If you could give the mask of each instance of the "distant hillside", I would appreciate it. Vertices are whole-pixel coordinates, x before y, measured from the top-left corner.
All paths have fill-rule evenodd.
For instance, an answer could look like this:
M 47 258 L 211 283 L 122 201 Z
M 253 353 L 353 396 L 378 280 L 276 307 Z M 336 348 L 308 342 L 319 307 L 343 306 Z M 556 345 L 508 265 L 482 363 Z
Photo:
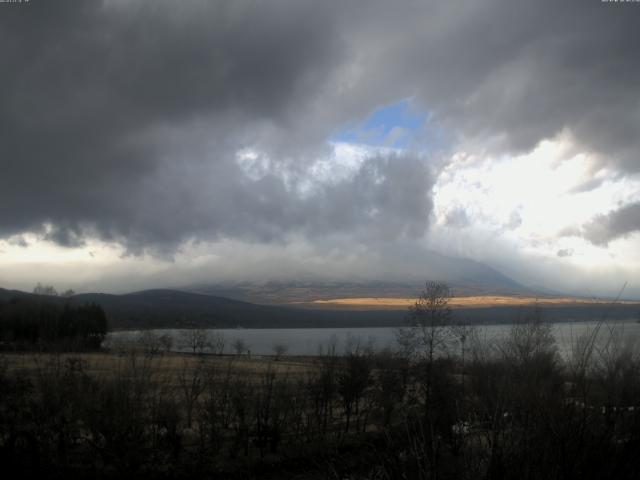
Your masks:
M 16 290 L 11 290 L 0 288 L 0 301 L 7 301 L 11 299 L 12 298 L 30 296 L 37 296 L 30 293 L 28 293 Z
M 237 327 L 252 328 L 344 327 L 379 326 L 401 325 L 405 316 L 403 312 L 377 311 L 358 312 L 338 311 L 315 311 L 254 304 L 215 296 L 198 294 L 174 290 L 147 290 L 128 294 L 118 295 L 97 293 L 77 294 L 70 298 L 52 297 L 42 297 L 48 301 L 59 302 L 70 302 L 74 304 L 95 303 L 103 307 L 112 328 L 120 329 L 206 327 L 233 328 Z M 0 301 L 5 301 L 17 297 L 39 297 L 33 294 L 19 291 L 0 289 Z
M 313 311 L 283 307 L 254 304 L 216 296 L 198 294 L 174 290 L 149 290 L 123 295 L 93 294 L 80 294 L 73 297 L 73 302 L 95 302 L 103 307 L 115 328 L 169 327 L 173 328 L 186 327 L 214 327 L 227 328 L 242 327 L 246 328 L 325 327 L 346 327 L 396 325 L 401 324 L 404 317 L 404 312 L 375 311 L 371 312 L 322 311 Z
M 424 282 L 352 281 L 269 281 L 265 282 L 244 282 L 233 284 L 196 285 L 185 289 L 197 293 L 225 297 L 247 302 L 272 305 L 284 305 L 309 302 L 339 298 L 360 298 L 364 297 L 377 298 L 414 298 L 418 296 L 424 287 Z M 535 295 L 541 292 L 528 290 L 515 284 L 503 283 L 482 284 L 469 279 L 450 285 L 454 296 L 486 295 Z
M 346 309 L 308 309 L 256 304 L 221 297 L 174 290 L 147 290 L 128 294 L 118 295 L 95 293 L 75 295 L 71 298 L 45 297 L 47 301 L 60 302 L 70 302 L 74 304 L 96 303 L 104 309 L 111 328 L 120 329 L 206 327 L 231 328 L 240 327 L 249 328 L 366 327 L 399 326 L 406 322 L 406 310 L 360 310 L 352 308 Z M 587 305 L 552 306 L 543 308 L 545 319 L 552 321 L 615 319 L 637 319 L 640 311 L 640 305 Z M 470 308 L 454 310 L 454 319 L 470 323 L 510 323 L 527 314 L 527 307 L 504 306 L 500 307 Z M 22 296 L 39 297 L 33 294 L 12 290 L 0 289 L 0 302 Z
M 302 303 L 337 298 L 370 297 L 416 297 L 424 287 L 426 280 L 438 280 L 447 282 L 456 296 L 479 295 L 490 294 L 494 295 L 537 294 L 542 293 L 524 287 L 492 267 L 474 260 L 447 256 L 434 252 L 425 254 L 422 250 L 419 257 L 424 273 L 419 279 L 393 280 L 366 280 L 358 279 L 342 280 L 312 279 L 249 281 L 235 282 L 203 283 L 187 286 L 183 290 L 211 295 L 221 296 L 254 303 L 277 305 L 293 303 Z

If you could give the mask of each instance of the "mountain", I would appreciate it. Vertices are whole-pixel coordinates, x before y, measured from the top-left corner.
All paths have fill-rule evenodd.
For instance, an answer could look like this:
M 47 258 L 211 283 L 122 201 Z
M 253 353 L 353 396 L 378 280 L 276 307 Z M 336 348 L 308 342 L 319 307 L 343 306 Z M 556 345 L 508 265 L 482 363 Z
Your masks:
M 448 283 L 457 295 L 502 294 L 516 294 L 531 293 L 530 291 L 498 270 L 484 263 L 467 258 L 447 256 L 433 251 L 428 251 L 419 258 L 419 263 L 423 267 L 425 280 L 440 280 Z
M 424 287 L 425 281 L 432 280 L 439 280 L 447 282 L 455 296 L 482 295 L 535 295 L 541 293 L 524 287 L 500 272 L 480 262 L 472 260 L 445 256 L 431 251 L 427 257 L 421 256 L 421 262 L 424 262 L 424 277 L 401 280 L 324 280 L 320 279 L 298 280 L 277 280 L 212 283 L 204 283 L 188 286 L 183 289 L 192 292 L 226 297 L 249 302 L 273 305 L 284 305 L 339 298 L 375 297 L 416 298 Z

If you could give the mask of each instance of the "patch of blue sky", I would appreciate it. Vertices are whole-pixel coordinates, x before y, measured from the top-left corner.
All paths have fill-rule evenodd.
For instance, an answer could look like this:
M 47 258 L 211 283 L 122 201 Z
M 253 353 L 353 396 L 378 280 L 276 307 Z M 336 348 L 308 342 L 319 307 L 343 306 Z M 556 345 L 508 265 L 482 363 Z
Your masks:
M 383 106 L 375 110 L 363 121 L 350 123 L 346 125 L 332 136 L 329 141 L 333 143 L 355 143 L 378 147 L 384 147 L 398 149 L 414 148 L 422 144 L 425 137 L 427 123 L 429 119 L 428 112 L 420 110 L 408 99 L 404 99 L 397 102 Z

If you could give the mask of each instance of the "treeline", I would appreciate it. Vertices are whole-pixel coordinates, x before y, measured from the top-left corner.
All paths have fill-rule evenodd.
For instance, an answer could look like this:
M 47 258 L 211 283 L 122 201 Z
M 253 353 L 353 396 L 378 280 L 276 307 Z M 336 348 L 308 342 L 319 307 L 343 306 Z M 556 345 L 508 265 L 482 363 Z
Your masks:
M 30 349 L 36 347 L 66 349 L 99 349 L 108 329 L 108 323 L 104 312 L 101 307 L 95 304 L 73 305 L 65 300 L 40 296 L 23 296 L 0 303 L 0 347 L 5 350 L 14 349 Z

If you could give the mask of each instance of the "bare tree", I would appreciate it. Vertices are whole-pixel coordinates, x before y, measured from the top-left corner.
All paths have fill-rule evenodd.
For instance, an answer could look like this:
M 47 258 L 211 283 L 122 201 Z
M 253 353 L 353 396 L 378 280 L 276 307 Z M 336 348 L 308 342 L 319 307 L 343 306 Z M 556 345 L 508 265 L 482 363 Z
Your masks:
M 447 284 L 439 281 L 429 281 L 415 303 L 410 307 L 408 317 L 410 328 L 398 330 L 398 340 L 408 354 L 415 356 L 419 361 L 416 372 L 418 381 L 421 386 L 424 412 L 423 426 L 420 430 L 425 442 L 426 459 L 431 476 L 435 478 L 442 449 L 444 426 L 447 422 L 451 405 L 447 402 L 446 393 L 449 388 L 449 378 L 443 368 L 435 368 L 434 362 L 448 352 L 455 339 L 451 330 L 452 312 L 449 303 L 452 294 Z
M 166 333 L 165 333 L 160 336 L 158 340 L 164 352 L 170 352 L 173 346 L 173 338 L 170 334 Z
M 255 404 L 254 413 L 255 437 L 254 442 L 259 447 L 261 457 L 263 457 L 267 449 L 274 455 L 277 451 L 278 447 L 282 440 L 282 436 L 285 429 L 290 412 L 289 404 L 292 392 L 286 378 L 278 378 L 277 371 L 269 368 L 263 373 L 260 385 L 255 385 Z
M 506 360 L 514 367 L 530 368 L 548 364 L 555 364 L 559 361 L 557 348 L 551 324 L 544 321 L 541 308 L 537 304 L 524 317 L 521 321 L 514 323 L 511 327 L 507 336 L 498 346 Z
M 337 351 L 337 338 L 333 335 L 327 342 L 326 350 L 321 344 L 318 353 L 318 368 L 311 371 L 307 379 L 307 387 L 310 394 L 315 419 L 323 437 L 326 435 L 329 425 L 333 417 L 333 407 L 334 399 L 337 393 L 338 356 Z
M 210 346 L 214 354 L 219 355 L 223 355 L 226 343 L 226 340 L 222 332 L 217 332 L 211 335 L 210 342 Z
M 349 432 L 352 415 L 358 416 L 360 412 L 360 404 L 365 392 L 370 385 L 372 380 L 372 364 L 371 357 L 366 350 L 362 352 L 358 349 L 354 349 L 346 355 L 341 365 L 337 378 L 337 390 L 342 400 L 345 418 L 345 432 Z M 356 423 L 356 430 L 359 428 Z
M 282 343 L 277 343 L 272 346 L 272 349 L 275 355 L 275 361 L 279 360 L 281 356 L 285 355 L 288 350 L 288 346 Z
M 38 283 L 34 288 L 33 291 L 34 294 L 48 296 L 58 296 L 58 293 L 56 289 L 51 285 L 44 285 L 39 282 Z
M 136 339 L 136 343 L 146 354 L 151 355 L 155 355 L 159 354 L 162 346 L 160 342 L 160 337 L 156 333 L 146 330 L 139 333 Z
M 183 400 L 186 413 L 186 422 L 187 428 L 191 428 L 194 411 L 200 397 L 205 390 L 206 386 L 206 381 L 204 365 L 201 359 L 194 365 L 185 358 L 183 361 L 182 367 L 178 372 L 177 377 Z
M 425 288 L 416 301 L 409 309 L 409 328 L 399 329 L 397 336 L 398 341 L 407 353 L 419 356 L 431 363 L 437 355 L 447 352 L 454 340 L 454 336 L 451 329 L 452 319 L 452 313 L 449 301 L 452 295 L 446 282 L 430 281 L 426 283 Z
M 181 344 L 184 348 L 188 348 L 195 354 L 202 354 L 207 349 L 212 347 L 212 341 L 209 332 L 203 329 L 186 329 L 181 332 Z
M 233 342 L 233 348 L 236 354 L 236 355 L 240 355 L 248 351 L 248 346 L 246 342 L 242 339 L 238 338 Z
M 408 379 L 408 363 L 407 359 L 401 356 L 396 356 L 387 350 L 379 353 L 373 357 L 375 378 L 375 399 L 383 414 L 382 422 L 382 426 L 387 427 L 391 424 L 392 415 L 402 404 L 407 389 Z

